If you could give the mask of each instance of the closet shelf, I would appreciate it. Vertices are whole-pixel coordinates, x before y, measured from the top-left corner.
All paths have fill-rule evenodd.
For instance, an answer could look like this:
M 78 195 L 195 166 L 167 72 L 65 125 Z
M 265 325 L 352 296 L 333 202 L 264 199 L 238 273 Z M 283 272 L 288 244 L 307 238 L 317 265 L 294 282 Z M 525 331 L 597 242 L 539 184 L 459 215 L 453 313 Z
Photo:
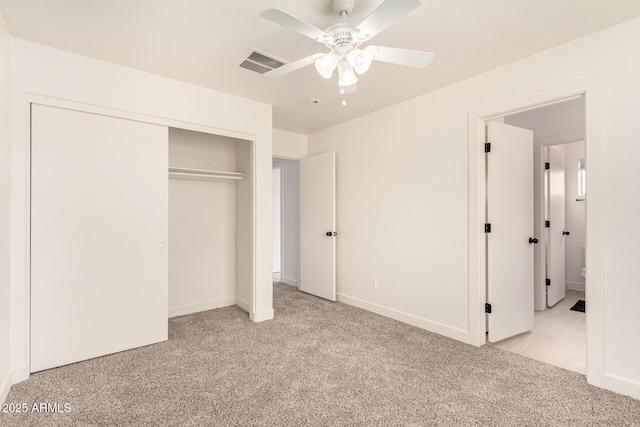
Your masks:
M 198 169 L 194 169 L 173 167 L 169 167 L 168 171 L 170 178 L 174 178 L 191 179 L 195 178 L 200 179 L 220 179 L 241 180 L 245 179 L 245 175 L 243 173 L 223 171 L 218 171 Z

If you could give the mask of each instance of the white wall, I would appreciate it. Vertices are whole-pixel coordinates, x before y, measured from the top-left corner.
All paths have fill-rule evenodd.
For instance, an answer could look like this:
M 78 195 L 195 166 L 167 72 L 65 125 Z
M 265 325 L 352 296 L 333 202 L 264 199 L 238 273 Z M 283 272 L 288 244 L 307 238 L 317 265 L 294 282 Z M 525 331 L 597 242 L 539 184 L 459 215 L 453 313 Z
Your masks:
M 391 316 L 462 341 L 472 342 L 469 311 L 478 312 L 479 307 L 469 307 L 469 296 L 479 292 L 470 288 L 468 256 L 476 250 L 468 245 L 469 186 L 468 117 L 472 111 L 577 82 L 595 76 L 602 76 L 604 94 L 602 98 L 604 138 L 606 157 L 599 159 L 606 175 L 606 193 L 593 209 L 607 218 L 605 231 L 601 229 L 603 258 L 593 261 L 603 280 L 593 282 L 603 287 L 602 309 L 593 306 L 592 311 L 602 313 L 601 325 L 595 327 L 603 328 L 603 356 L 592 370 L 590 381 L 640 398 L 640 330 L 633 326 L 640 324 L 640 313 L 633 308 L 640 295 L 637 279 L 640 275 L 640 230 L 636 223 L 640 208 L 640 198 L 630 195 L 628 183 L 640 181 L 640 171 L 635 165 L 640 155 L 640 124 L 635 106 L 640 95 L 640 57 L 631 54 L 640 38 L 640 18 L 630 21 L 461 82 L 309 136 L 309 154 L 336 150 L 338 228 L 342 231 L 337 243 L 337 285 L 340 300 Z M 370 278 L 378 278 L 378 291 L 369 290 Z
M 169 179 L 169 317 L 236 304 L 236 180 Z M 169 165 L 175 167 L 236 172 L 237 145 L 246 142 L 222 136 L 169 128 Z
M 584 266 L 584 257 L 583 246 L 585 243 L 585 235 L 586 217 L 585 213 L 586 201 L 575 201 L 578 197 L 578 158 L 585 158 L 585 145 L 584 141 L 564 145 L 565 173 L 565 227 L 571 234 L 565 240 L 566 244 L 565 248 L 566 254 L 566 276 L 567 286 L 571 289 L 580 290 L 584 290 L 585 281 L 581 274 L 582 269 Z
M 273 163 L 274 167 L 278 166 L 281 170 L 282 188 L 282 209 L 281 211 L 282 219 L 281 223 L 282 227 L 282 261 L 281 282 L 293 286 L 298 286 L 299 282 L 299 202 L 299 161 L 279 158 L 274 158 Z
M 12 190 L 11 221 L 12 225 L 11 246 L 11 364 L 14 382 L 28 378 L 28 327 L 29 323 L 28 308 L 29 295 L 28 278 L 28 181 L 29 171 L 28 96 L 37 95 L 123 111 L 208 129 L 218 129 L 256 139 L 253 157 L 239 167 L 255 164 L 256 176 L 250 175 L 248 181 L 240 184 L 242 188 L 255 187 L 255 201 L 242 200 L 243 214 L 238 216 L 237 221 L 247 221 L 246 215 L 255 209 L 255 221 L 249 221 L 255 228 L 255 242 L 245 235 L 238 237 L 242 248 L 239 257 L 252 267 L 252 273 L 236 276 L 242 285 L 238 290 L 238 297 L 244 299 L 251 318 L 257 321 L 273 318 L 271 270 L 271 183 L 272 127 L 271 106 L 74 54 L 18 39 L 12 38 L 11 60 L 12 108 Z M 249 288 L 255 276 L 255 289 Z
M 273 156 L 294 159 L 299 159 L 307 156 L 307 136 L 300 134 L 273 128 Z
M 10 269 L 10 193 L 11 189 L 10 180 L 11 176 L 10 109 L 10 37 L 2 15 L 0 13 L 0 403 L 4 403 L 11 384 L 10 367 Z

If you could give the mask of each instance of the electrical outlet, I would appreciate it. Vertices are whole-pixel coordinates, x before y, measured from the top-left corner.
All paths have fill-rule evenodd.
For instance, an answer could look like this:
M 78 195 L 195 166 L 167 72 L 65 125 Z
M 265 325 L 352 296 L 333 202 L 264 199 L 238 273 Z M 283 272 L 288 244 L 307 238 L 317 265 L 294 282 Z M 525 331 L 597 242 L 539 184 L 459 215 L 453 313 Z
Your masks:
M 371 284 L 370 282 L 371 290 L 377 290 L 377 280 L 375 279 L 371 279 Z

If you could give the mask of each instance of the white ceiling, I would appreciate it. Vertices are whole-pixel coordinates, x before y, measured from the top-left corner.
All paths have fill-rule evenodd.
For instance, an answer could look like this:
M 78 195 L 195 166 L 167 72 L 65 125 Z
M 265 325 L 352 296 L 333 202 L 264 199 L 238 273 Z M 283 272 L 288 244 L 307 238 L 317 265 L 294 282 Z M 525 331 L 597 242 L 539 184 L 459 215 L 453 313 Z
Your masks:
M 0 10 L 13 36 L 274 105 L 274 127 L 299 133 L 308 134 L 450 84 L 640 15 L 640 0 L 423 0 L 423 5 L 371 40 L 377 45 L 432 51 L 437 57 L 429 68 L 421 70 L 377 62 L 360 79 L 357 92 L 347 96 L 347 107 L 341 106 L 336 80 L 324 81 L 311 66 L 273 81 L 238 67 L 253 47 L 289 61 L 327 50 L 324 46 L 259 17 L 259 12 L 275 6 L 322 29 L 328 27 L 336 17 L 328 0 L 0 0 Z M 378 6 L 383 0 L 358 0 L 350 18 L 360 21 Z M 309 98 L 320 98 L 321 104 L 310 105 Z
M 585 139 L 586 123 L 586 114 L 584 98 L 581 96 L 570 100 L 540 107 L 526 111 L 512 114 L 505 117 L 505 123 L 508 124 L 532 130 L 534 133 L 534 142 L 538 145 L 552 145 L 575 142 Z

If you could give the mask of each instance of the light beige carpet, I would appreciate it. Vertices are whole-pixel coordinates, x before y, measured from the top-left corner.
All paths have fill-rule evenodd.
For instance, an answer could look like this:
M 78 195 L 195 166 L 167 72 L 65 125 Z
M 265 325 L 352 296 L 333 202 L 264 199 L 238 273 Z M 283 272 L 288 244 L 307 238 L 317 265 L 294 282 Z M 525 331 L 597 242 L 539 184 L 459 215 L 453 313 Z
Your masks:
M 314 425 L 321 426 L 350 425 L 365 426 L 498 425 L 502 426 L 557 425 L 640 426 L 640 401 L 587 385 L 584 376 L 488 346 L 476 348 L 373 314 L 339 303 L 331 303 L 299 292 L 285 285 L 276 284 L 274 303 L 276 316 L 274 320 L 256 324 L 249 321 L 246 313 L 235 307 L 226 308 L 170 319 L 170 341 L 35 374 L 28 381 L 14 385 L 6 403 L 69 403 L 71 412 L 0 414 L 0 425 L 126 426 L 131 425 L 166 426 L 291 426 Z

